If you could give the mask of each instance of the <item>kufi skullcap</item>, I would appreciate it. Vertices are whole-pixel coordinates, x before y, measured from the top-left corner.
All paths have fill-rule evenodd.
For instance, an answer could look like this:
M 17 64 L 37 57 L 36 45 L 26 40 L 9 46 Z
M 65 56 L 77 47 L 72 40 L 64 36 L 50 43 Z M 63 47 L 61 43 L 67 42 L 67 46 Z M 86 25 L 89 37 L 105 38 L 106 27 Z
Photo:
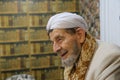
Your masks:
M 74 13 L 64 12 L 62 13 L 60 13 L 53 16 L 48 20 L 47 27 L 46 28 L 48 32 L 50 29 L 55 29 L 68 28 L 80 27 L 87 31 L 88 29 L 87 23 L 86 22 L 81 16 Z

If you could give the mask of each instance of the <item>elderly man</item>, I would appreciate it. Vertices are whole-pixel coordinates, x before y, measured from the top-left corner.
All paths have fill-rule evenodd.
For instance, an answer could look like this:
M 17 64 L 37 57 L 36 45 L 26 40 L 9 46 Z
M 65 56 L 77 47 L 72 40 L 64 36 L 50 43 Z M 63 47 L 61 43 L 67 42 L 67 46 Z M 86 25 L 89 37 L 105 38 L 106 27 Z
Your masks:
M 67 12 L 63 12 L 55 15 L 50 18 L 47 25 L 47 30 L 49 37 L 53 44 L 53 48 L 54 52 L 58 53 L 58 54 L 61 58 L 63 66 L 65 67 L 64 74 L 64 79 L 67 80 L 116 80 L 116 75 L 119 76 L 120 76 L 119 72 L 120 70 L 120 47 L 117 46 L 113 44 L 110 44 L 97 40 L 89 34 L 88 29 L 88 27 L 84 19 L 80 16 L 76 14 Z M 120 80 L 120 78 L 118 79 L 119 80 Z

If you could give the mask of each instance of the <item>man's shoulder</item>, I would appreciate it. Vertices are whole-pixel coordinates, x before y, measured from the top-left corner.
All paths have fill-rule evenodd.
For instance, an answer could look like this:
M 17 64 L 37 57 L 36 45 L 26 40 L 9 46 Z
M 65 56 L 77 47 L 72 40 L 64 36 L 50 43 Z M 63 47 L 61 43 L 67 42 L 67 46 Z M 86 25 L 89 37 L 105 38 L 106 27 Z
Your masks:
M 115 75 L 115 71 L 116 73 L 120 66 L 120 47 L 114 44 L 108 43 L 101 41 L 97 41 L 98 45 L 98 48 L 97 48 L 92 60 L 91 65 L 90 65 L 87 78 L 92 78 L 92 80 L 116 80 L 114 79 L 107 79 L 109 78 L 113 75 Z M 95 75 L 94 76 L 94 77 L 91 76 Z
M 114 44 L 109 43 L 101 41 L 97 41 L 98 45 L 98 46 L 95 53 L 94 54 L 91 64 L 93 66 L 96 68 L 102 65 L 104 66 L 105 64 L 105 66 L 109 64 L 110 64 L 115 61 L 119 58 L 120 58 L 120 47 Z
M 97 53 L 102 52 L 102 54 L 108 54 L 111 55 L 109 54 L 115 55 L 118 54 L 116 55 L 120 55 L 120 46 L 119 46 L 115 44 L 102 41 L 98 40 L 97 39 L 98 47 L 96 51 L 99 52 Z M 113 54 L 113 53 L 114 53 L 115 54 Z

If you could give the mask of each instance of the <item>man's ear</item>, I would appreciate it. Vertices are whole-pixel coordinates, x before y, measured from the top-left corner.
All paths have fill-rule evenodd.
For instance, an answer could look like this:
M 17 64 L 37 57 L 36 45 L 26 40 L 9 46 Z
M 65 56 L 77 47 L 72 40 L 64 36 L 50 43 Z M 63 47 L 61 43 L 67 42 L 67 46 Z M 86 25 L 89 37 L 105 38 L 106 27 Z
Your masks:
M 81 28 L 77 28 L 76 30 L 76 34 L 79 42 L 82 43 L 84 42 L 85 38 L 85 30 Z

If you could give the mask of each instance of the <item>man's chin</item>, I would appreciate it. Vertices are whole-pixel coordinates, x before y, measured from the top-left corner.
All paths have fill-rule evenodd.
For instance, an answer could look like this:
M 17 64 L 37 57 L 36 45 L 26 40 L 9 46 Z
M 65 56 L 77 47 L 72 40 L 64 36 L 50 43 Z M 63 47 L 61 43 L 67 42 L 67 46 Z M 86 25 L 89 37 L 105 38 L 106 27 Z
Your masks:
M 62 66 L 64 67 L 68 67 L 73 66 L 76 61 L 78 57 L 78 55 L 71 55 L 73 56 L 68 57 L 70 58 L 62 59 Z
M 69 67 L 73 65 L 74 64 L 68 64 L 62 63 L 62 67 Z
M 71 59 L 65 59 L 63 60 L 62 61 L 62 66 L 64 67 L 68 67 L 72 66 L 75 62 L 75 60 Z

